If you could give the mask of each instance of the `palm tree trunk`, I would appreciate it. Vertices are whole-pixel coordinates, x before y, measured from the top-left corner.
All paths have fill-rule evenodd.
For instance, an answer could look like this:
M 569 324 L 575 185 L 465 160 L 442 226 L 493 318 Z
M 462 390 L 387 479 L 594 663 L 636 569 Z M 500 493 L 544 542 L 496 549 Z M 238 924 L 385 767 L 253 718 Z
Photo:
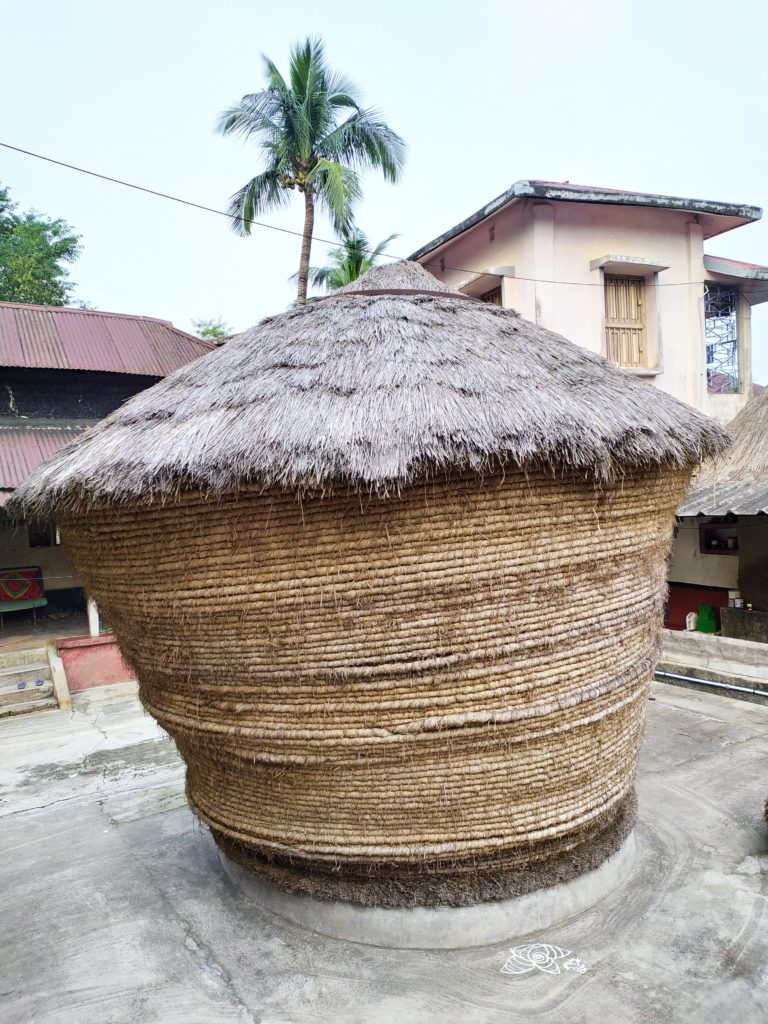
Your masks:
M 311 249 L 314 221 L 314 201 L 311 189 L 307 188 L 304 192 L 305 208 L 305 216 L 298 279 L 297 302 L 301 304 L 306 302 Z

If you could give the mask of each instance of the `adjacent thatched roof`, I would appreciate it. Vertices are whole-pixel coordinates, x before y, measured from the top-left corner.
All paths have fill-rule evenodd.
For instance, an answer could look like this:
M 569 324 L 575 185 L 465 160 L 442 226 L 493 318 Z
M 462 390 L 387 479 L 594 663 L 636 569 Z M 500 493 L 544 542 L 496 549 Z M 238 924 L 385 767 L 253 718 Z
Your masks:
M 768 514 L 768 388 L 754 395 L 729 426 L 734 439 L 733 446 L 722 456 L 708 460 L 702 468 L 678 513 L 679 516 L 720 516 L 728 514 L 747 515 Z
M 225 492 L 248 480 L 298 489 L 322 489 L 338 483 L 387 493 L 421 474 L 456 468 L 480 470 L 496 462 L 576 469 L 606 481 L 635 466 L 692 465 L 724 448 L 728 434 L 713 421 L 565 339 L 506 310 L 452 293 L 419 265 L 405 262 L 372 269 L 362 279 L 324 299 L 274 316 L 132 399 L 48 463 L 19 488 L 13 507 L 17 516 L 95 501 L 143 501 L 193 485 Z M 419 290 L 394 295 L 392 289 Z

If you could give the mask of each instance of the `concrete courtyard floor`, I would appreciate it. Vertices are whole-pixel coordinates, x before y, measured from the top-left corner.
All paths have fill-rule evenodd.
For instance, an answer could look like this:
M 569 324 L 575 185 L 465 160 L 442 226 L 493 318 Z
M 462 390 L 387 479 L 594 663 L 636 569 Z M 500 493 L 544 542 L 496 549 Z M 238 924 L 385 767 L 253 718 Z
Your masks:
M 768 788 L 768 707 L 656 684 L 649 717 L 639 785 L 638 859 L 628 882 L 584 915 L 534 938 L 570 950 L 586 964 L 586 972 L 501 974 L 510 946 L 533 940 L 518 936 L 499 946 L 457 951 L 394 951 L 342 942 L 311 934 L 246 904 L 222 872 L 211 838 L 186 809 L 181 766 L 172 743 L 141 710 L 130 686 L 102 688 L 79 696 L 72 714 L 50 710 L 0 722 L 0 1020 L 5 1024 L 335 1024 L 526 1023 L 538 1020 L 561 1024 L 749 1024 L 768 1021 L 768 835 L 759 817 Z

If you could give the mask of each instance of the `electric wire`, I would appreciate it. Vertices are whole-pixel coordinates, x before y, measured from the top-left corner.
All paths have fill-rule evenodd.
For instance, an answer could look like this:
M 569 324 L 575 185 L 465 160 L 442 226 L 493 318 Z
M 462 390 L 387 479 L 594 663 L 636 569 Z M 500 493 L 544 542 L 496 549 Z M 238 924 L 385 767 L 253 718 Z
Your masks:
M 0 147 L 58 166 L 111 183 L 225 218 L 229 221 L 242 221 L 253 227 L 258 227 L 299 238 L 303 237 L 301 232 L 249 218 L 236 217 L 223 210 L 95 171 L 0 141 Z M 571 281 L 495 273 L 491 276 L 518 281 L 545 284 L 603 288 L 602 282 Z M 423 261 L 424 266 L 440 266 L 441 271 L 452 271 L 482 277 L 490 272 L 486 269 L 480 270 L 454 266 L 439 260 Z M 671 287 L 702 286 L 706 283 L 703 279 L 693 281 L 655 282 L 655 287 Z M 339 240 L 331 240 L 313 234 L 313 242 L 339 247 Z M 382 252 L 382 258 L 398 261 L 409 257 Z M 363 252 L 372 252 L 372 249 L 364 249 Z

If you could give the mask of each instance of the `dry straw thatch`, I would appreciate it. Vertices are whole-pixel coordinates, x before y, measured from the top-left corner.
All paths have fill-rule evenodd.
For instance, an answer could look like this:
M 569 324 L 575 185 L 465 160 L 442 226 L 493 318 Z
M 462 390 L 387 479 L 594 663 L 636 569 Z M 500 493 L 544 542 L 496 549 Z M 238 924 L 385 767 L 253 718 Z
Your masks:
M 728 426 L 733 438 L 733 442 L 724 455 L 715 460 L 720 478 L 730 481 L 768 481 L 768 388 L 750 399 L 744 407 Z
M 768 388 L 750 399 L 745 406 L 729 425 L 734 444 L 724 453 L 706 460 L 679 510 L 680 516 L 723 515 L 731 512 L 740 515 L 754 515 L 768 512 Z
M 674 513 L 696 461 L 721 449 L 727 436 L 714 423 L 514 313 L 453 296 L 418 266 L 402 264 L 372 271 L 346 292 L 275 317 L 134 399 L 22 487 L 15 512 L 54 511 L 85 583 L 113 624 L 122 649 L 137 670 L 143 704 L 175 738 L 188 767 L 188 800 L 228 854 L 285 888 L 379 905 L 465 904 L 529 891 L 593 868 L 620 845 L 634 821 L 633 783 L 648 684 L 656 656 L 664 575 Z
M 341 483 L 384 494 L 444 469 L 487 469 L 490 464 L 554 466 L 610 482 L 631 468 L 694 465 L 723 446 L 723 433 L 712 421 L 580 348 L 506 310 L 454 295 L 417 264 L 402 263 L 373 269 L 360 281 L 321 301 L 269 318 L 212 354 L 185 367 L 125 404 L 20 488 L 16 508 L 37 514 L 96 501 L 140 501 L 192 487 L 223 493 L 247 481 L 314 491 Z M 355 295 L 360 289 L 426 289 L 427 295 Z

